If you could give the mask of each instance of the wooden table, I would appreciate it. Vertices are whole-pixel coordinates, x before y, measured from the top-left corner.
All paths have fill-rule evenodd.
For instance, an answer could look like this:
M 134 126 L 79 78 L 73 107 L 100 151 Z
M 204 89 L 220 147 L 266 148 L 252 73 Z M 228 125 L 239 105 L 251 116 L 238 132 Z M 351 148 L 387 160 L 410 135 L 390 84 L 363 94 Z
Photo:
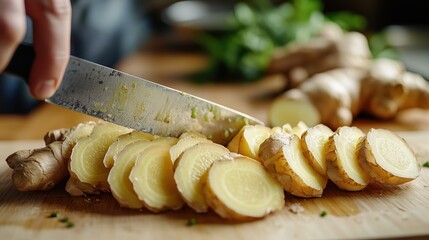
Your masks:
M 89 198 L 71 197 L 61 188 L 48 192 L 22 193 L 15 190 L 11 185 L 11 172 L 3 160 L 8 155 L 17 150 L 42 146 L 41 139 L 45 132 L 54 128 L 69 127 L 94 118 L 44 103 L 33 112 L 26 116 L 8 115 L 0 116 L 0 239 L 27 239 L 31 237 L 37 239 L 91 239 L 95 238 L 112 239 L 118 238 L 137 239 L 145 238 L 156 239 L 287 239 L 304 238 L 308 239 L 383 238 L 396 238 L 409 237 L 425 239 L 429 234 L 429 168 L 422 169 L 421 176 L 414 182 L 397 187 L 382 187 L 375 184 L 360 192 L 345 192 L 329 184 L 322 198 L 312 199 L 304 199 L 286 196 L 287 205 L 284 209 L 261 220 L 247 223 L 238 223 L 226 222 L 213 213 L 197 214 L 188 208 L 175 212 L 154 214 L 145 210 L 141 212 L 121 208 L 109 194 Z M 185 81 L 172 77 L 192 71 L 204 65 L 204 59 L 197 55 L 162 55 L 152 56 L 136 54 L 128 58 L 119 64 L 118 68 L 129 73 L 141 76 L 244 112 L 265 121 L 270 99 L 266 97 L 282 87 L 282 78 L 272 77 L 250 84 L 192 85 Z M 407 140 L 416 152 L 421 163 L 429 160 L 429 110 L 409 110 L 400 114 L 393 120 L 385 122 L 368 119 L 359 119 L 353 123 L 365 131 L 372 127 L 391 129 L 397 132 Z M 75 228 L 67 229 L 57 221 L 46 217 L 51 211 L 58 211 L 75 222 Z M 190 227 L 185 224 L 191 217 L 197 220 L 197 226 Z M 306 210 L 297 214 L 292 209 L 297 203 Z M 328 211 L 328 216 L 323 218 L 318 215 L 323 210 Z

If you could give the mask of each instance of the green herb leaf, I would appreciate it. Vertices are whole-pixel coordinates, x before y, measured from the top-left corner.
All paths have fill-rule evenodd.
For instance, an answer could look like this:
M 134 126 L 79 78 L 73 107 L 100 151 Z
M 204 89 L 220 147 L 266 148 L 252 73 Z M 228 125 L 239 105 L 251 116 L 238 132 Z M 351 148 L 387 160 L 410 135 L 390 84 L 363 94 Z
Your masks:
M 59 212 L 53 212 L 47 217 L 52 218 L 57 218 L 59 216 Z
M 63 223 L 65 223 L 69 222 L 69 219 L 66 217 L 59 220 L 59 221 Z
M 191 226 L 196 225 L 196 219 L 194 218 L 190 218 L 187 223 L 188 226 Z
M 428 167 L 429 169 L 429 161 L 428 161 L 424 163 L 423 166 L 424 167 Z
M 361 30 L 365 28 L 367 24 L 366 20 L 363 16 L 359 15 L 349 12 L 343 11 L 339 11 L 341 12 L 336 12 L 327 14 L 327 18 L 332 21 L 339 25 L 343 30 L 348 31 L 352 31 Z
M 324 217 L 327 216 L 328 212 L 327 214 L 327 211 L 323 210 L 320 214 L 320 217 Z
M 67 222 L 65 226 L 66 228 L 70 228 L 74 227 L 74 223 L 72 222 Z

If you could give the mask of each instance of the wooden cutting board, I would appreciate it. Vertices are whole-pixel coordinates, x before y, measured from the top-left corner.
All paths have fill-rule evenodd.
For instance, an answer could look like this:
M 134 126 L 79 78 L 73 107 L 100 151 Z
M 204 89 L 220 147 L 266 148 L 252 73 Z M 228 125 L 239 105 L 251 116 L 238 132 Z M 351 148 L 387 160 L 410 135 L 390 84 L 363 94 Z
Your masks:
M 399 186 L 381 186 L 374 184 L 359 192 L 348 192 L 340 190 L 330 183 L 321 198 L 305 199 L 286 195 L 286 204 L 283 210 L 277 212 L 263 219 L 244 223 L 230 222 L 222 219 L 212 212 L 205 214 L 198 214 L 188 208 L 175 212 L 155 214 L 145 210 L 141 211 L 124 209 L 119 206 L 110 194 L 90 197 L 72 197 L 67 194 L 62 186 L 48 192 L 19 192 L 11 185 L 11 171 L 3 160 L 10 154 L 17 150 L 39 147 L 43 145 L 42 141 L 33 140 L 29 141 L 0 141 L 0 239 L 119 239 L 247 239 L 328 239 L 414 237 L 423 239 L 429 235 L 429 168 L 423 168 L 420 177 L 413 182 Z M 429 132 L 399 132 L 408 141 L 416 153 L 421 163 L 429 161 Z M 65 217 L 74 223 L 74 227 L 68 228 L 58 220 Z M 59 212 L 60 218 L 48 218 L 52 212 Z M 193 217 L 196 221 L 196 225 L 188 226 L 187 221 Z M 324 218 L 319 215 L 322 211 L 328 212 Z

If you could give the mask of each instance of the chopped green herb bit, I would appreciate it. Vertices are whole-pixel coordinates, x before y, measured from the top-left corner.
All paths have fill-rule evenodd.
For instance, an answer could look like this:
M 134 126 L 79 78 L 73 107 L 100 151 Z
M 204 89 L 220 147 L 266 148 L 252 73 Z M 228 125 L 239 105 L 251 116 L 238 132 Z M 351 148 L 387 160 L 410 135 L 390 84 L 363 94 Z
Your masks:
M 49 216 L 49 218 L 57 218 L 59 215 L 59 213 L 57 212 L 52 212 Z
M 72 222 L 67 222 L 65 226 L 66 228 L 70 228 L 74 227 L 74 223 Z
M 243 118 L 244 123 L 245 125 L 249 125 L 250 124 L 249 119 L 245 118 Z
M 424 167 L 429 167 L 429 161 L 428 161 L 424 163 L 423 166 Z
M 196 107 L 193 107 L 191 111 L 192 111 L 191 114 L 191 118 L 195 119 L 196 117 L 197 119 L 197 111 Z
M 187 225 L 190 226 L 192 226 L 196 224 L 196 219 L 194 218 L 190 218 L 188 221 Z
M 67 218 L 63 218 L 59 220 L 60 222 L 64 223 L 68 223 L 69 221 L 70 220 L 66 217 Z
M 327 211 L 323 210 L 320 214 L 320 217 L 324 217 L 327 216 L 328 212 L 327 214 Z
M 205 119 L 205 122 L 211 122 L 210 115 L 208 111 L 207 114 L 206 112 L 204 119 L 205 117 L 204 121 Z

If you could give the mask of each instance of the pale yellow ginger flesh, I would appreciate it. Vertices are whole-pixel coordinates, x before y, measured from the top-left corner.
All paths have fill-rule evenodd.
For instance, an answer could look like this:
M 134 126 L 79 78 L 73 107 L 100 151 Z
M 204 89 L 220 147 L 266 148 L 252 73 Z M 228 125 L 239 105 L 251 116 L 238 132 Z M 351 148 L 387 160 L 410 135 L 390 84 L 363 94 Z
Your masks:
M 129 176 L 129 178 L 133 184 L 133 188 L 139 199 L 143 202 L 145 207 L 150 210 L 156 212 L 167 210 L 178 210 L 185 204 L 178 191 L 174 180 L 173 165 L 170 159 L 169 149 L 177 140 L 158 144 L 154 144 L 141 152 L 138 156 Z
M 390 131 L 382 129 L 371 129 L 368 133 L 365 139 L 360 142 L 358 148 L 358 158 L 360 165 L 372 178 L 381 183 L 396 185 L 408 182 L 418 177 L 420 173 L 420 166 L 413 151 L 403 139 Z
M 272 135 L 261 145 L 259 155 L 264 165 L 269 173 L 278 180 L 285 190 L 293 195 L 303 197 L 320 197 L 327 183 L 327 178 L 314 170 L 309 164 L 302 152 L 300 139 L 296 134 L 276 133 Z
M 179 137 L 179 141 L 175 145 L 170 148 L 169 152 L 171 159 L 172 163 L 174 163 L 185 150 L 199 143 L 204 142 L 213 142 L 205 137 L 205 136 L 195 132 L 186 132 Z
M 92 133 L 93 129 L 98 123 L 90 121 L 91 122 L 81 123 L 72 128 L 66 139 L 63 142 L 61 147 L 62 153 L 64 158 L 67 158 L 69 172 L 71 172 L 70 177 L 66 184 L 65 189 L 70 195 L 75 196 L 80 196 L 88 194 L 98 194 L 101 192 L 91 185 L 90 184 L 79 181 L 77 177 L 70 170 L 70 159 L 72 151 L 78 140 L 82 138 L 87 137 Z
M 244 155 L 254 159 L 258 159 L 258 153 L 260 144 L 266 140 L 271 134 L 271 129 L 265 126 L 259 125 L 245 125 L 239 132 L 229 143 L 227 147 L 230 151 Z
M 284 125 L 281 127 L 277 126 L 272 128 L 272 133 L 282 133 L 294 134 L 301 138 L 301 137 L 308 128 L 309 128 L 304 122 L 300 121 L 296 124 L 298 125 L 293 126 L 288 123 Z
M 130 177 L 131 172 L 139 155 L 149 147 L 161 145 L 170 147 L 177 142 L 177 138 L 161 137 L 155 139 L 152 141 L 145 139 L 141 139 L 126 146 L 119 153 L 115 155 L 114 164 L 109 173 L 108 177 L 108 181 L 112 194 L 121 206 L 129 208 L 138 209 L 142 208 L 144 204 L 134 190 L 134 187 Z
M 109 191 L 109 186 L 107 182 L 107 177 L 109 173 L 109 169 L 104 166 L 103 161 L 105 155 L 110 145 L 121 135 L 131 132 L 131 129 L 112 124 L 105 122 L 107 123 L 101 123 L 95 126 L 90 136 L 79 139 L 74 147 L 71 155 L 70 168 L 69 170 L 82 182 L 87 183 L 98 189 L 105 191 Z
M 126 146 L 131 143 L 144 139 L 149 140 L 153 140 L 155 136 L 151 134 L 135 130 L 133 132 L 119 136 L 109 147 L 104 157 L 103 162 L 103 163 L 106 168 L 110 168 L 113 166 L 114 162 L 114 156 L 118 153 Z
M 185 201 L 191 208 L 200 213 L 208 211 L 208 206 L 204 198 L 202 185 L 203 183 L 203 177 L 213 162 L 221 158 L 224 158 L 230 155 L 230 151 L 221 145 L 213 143 L 199 143 L 183 152 L 174 164 L 174 177 L 178 190 Z
M 70 158 L 71 154 L 72 154 L 72 150 L 76 144 L 78 140 L 82 138 L 87 137 L 92 133 L 93 129 L 96 124 L 95 122 L 87 122 L 85 123 L 81 123 L 72 128 L 70 132 L 65 139 L 62 144 L 62 148 L 61 148 L 63 156 Z
M 356 154 L 359 141 L 366 136 L 359 128 L 345 126 L 337 129 L 334 134 L 330 138 L 328 144 L 328 148 L 326 156 L 327 172 L 328 178 L 332 181 L 339 187 L 342 189 L 350 191 L 358 191 L 366 187 L 370 181 L 370 175 L 359 165 Z
M 240 220 L 244 220 L 263 217 L 272 212 L 282 209 L 284 205 L 284 192 L 280 184 L 266 172 L 262 164 L 255 160 L 240 155 L 232 160 L 227 160 L 215 161 L 210 168 L 205 182 L 204 189 L 205 198 L 209 206 L 218 214 L 224 218 Z
M 321 122 L 321 117 L 318 110 L 312 102 L 304 96 L 301 96 L 301 93 L 294 94 L 293 90 L 289 90 L 287 97 L 280 97 L 274 100 L 271 104 L 269 111 L 269 118 L 271 126 L 282 126 L 285 124 L 296 125 L 300 122 L 304 122 L 307 126 L 313 126 Z M 290 97 L 288 96 L 298 95 L 300 97 Z
M 319 124 L 310 128 L 304 132 L 301 138 L 301 143 L 303 152 L 305 157 L 309 162 L 309 163 L 320 175 L 326 176 L 326 154 L 328 145 L 329 137 L 333 135 L 333 131 L 325 125 Z
M 146 139 L 142 139 L 128 145 L 121 151 L 115 155 L 115 162 L 113 166 L 110 170 L 107 180 L 109 184 L 111 193 L 121 206 L 135 209 L 139 209 L 143 207 L 143 203 L 139 199 L 135 192 L 134 192 L 132 183 L 129 179 L 130 172 L 134 166 L 137 156 L 144 150 L 150 146 L 153 142 Z

